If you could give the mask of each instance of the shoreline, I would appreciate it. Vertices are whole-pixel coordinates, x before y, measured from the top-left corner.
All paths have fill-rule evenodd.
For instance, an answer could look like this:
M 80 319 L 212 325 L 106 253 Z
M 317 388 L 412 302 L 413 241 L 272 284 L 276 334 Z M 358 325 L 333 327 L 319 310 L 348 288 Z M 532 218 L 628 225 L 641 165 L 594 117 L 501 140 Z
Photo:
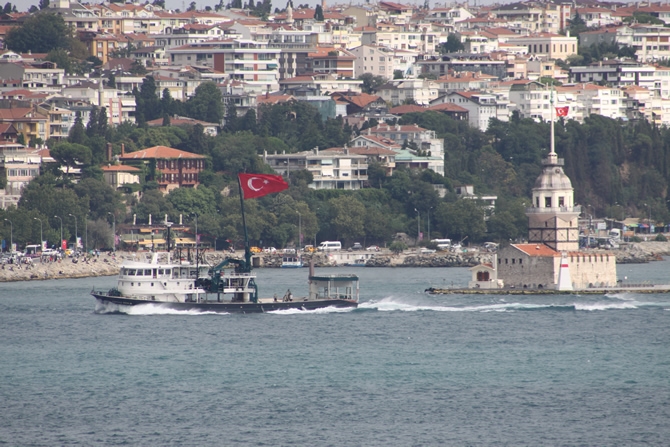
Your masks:
M 135 257 L 136 253 L 126 252 L 117 252 L 116 254 L 106 253 L 99 256 L 89 256 L 86 260 L 67 258 L 54 262 L 38 262 L 18 265 L 6 264 L 0 266 L 0 282 L 10 282 L 34 280 L 69 279 L 117 275 L 124 259 Z M 428 268 L 471 267 L 484 262 L 491 262 L 493 253 L 476 251 L 461 253 L 440 252 L 429 254 L 419 254 L 415 252 L 407 252 L 396 255 L 383 251 L 378 253 L 366 263 L 366 267 L 423 267 Z M 670 256 L 670 242 L 641 242 L 626 244 L 621 249 L 605 251 L 616 255 L 618 265 L 634 263 L 645 263 L 663 260 L 663 256 Z M 257 268 L 281 268 L 281 255 L 275 254 L 260 255 L 260 264 Z M 316 267 L 334 266 L 323 253 L 304 256 L 308 259 L 314 257 Z M 230 253 L 222 252 L 205 252 L 207 260 L 214 266 Z M 240 258 L 244 254 L 239 251 L 234 255 Z M 347 267 L 343 263 L 336 267 Z

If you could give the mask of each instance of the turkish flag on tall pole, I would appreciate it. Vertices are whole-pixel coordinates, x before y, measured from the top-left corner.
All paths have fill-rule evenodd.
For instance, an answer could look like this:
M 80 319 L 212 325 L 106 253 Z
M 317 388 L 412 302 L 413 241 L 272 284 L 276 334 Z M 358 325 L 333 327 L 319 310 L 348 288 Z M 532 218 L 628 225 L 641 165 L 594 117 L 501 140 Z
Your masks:
M 279 192 L 288 189 L 289 186 L 280 175 L 256 174 L 246 174 L 240 173 L 239 176 L 240 185 L 244 199 L 258 198 L 269 194 Z
M 564 106 L 566 107 L 556 107 L 556 113 L 558 117 L 566 117 L 568 114 L 569 110 L 569 106 Z
M 289 186 L 280 175 L 257 174 L 248 174 L 240 173 L 238 176 L 238 182 L 240 193 L 240 199 L 243 229 L 244 230 L 245 252 L 245 260 L 244 264 L 238 267 L 239 271 L 247 273 L 251 271 L 251 253 L 250 248 L 244 208 L 244 199 L 256 198 L 288 189 Z

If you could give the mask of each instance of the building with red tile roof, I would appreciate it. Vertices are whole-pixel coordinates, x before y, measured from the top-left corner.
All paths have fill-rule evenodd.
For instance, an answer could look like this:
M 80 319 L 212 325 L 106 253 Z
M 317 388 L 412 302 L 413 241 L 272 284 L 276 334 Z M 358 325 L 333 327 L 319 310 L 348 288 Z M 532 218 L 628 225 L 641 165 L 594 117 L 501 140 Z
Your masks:
M 157 171 L 156 181 L 157 181 L 161 190 L 166 193 L 174 189 L 181 187 L 197 187 L 199 184 L 199 175 L 204 169 L 205 156 L 200 155 L 164 146 L 157 146 L 133 152 L 126 153 L 122 145 L 122 151 L 119 160 L 126 163 L 154 163 Z

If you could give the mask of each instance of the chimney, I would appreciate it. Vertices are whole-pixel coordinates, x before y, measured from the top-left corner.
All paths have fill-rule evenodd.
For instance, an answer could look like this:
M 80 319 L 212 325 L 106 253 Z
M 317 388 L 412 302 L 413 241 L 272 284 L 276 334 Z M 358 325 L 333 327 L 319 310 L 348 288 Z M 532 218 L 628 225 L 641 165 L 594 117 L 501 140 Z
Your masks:
M 121 157 L 124 157 L 125 155 L 125 144 L 123 143 L 121 143 Z
M 113 156 L 112 151 L 112 145 L 111 143 L 107 143 L 107 161 L 112 161 Z

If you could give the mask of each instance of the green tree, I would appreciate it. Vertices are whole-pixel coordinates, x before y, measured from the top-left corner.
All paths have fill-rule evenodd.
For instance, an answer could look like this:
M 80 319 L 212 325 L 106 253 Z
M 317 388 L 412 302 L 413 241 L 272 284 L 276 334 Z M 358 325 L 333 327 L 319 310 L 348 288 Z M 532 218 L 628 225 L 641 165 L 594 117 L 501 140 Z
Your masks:
M 74 143 L 61 143 L 52 148 L 50 152 L 52 157 L 60 164 L 66 166 L 66 172 L 69 176 L 70 168 L 91 164 L 92 154 L 89 147 Z
M 86 140 L 86 130 L 83 124 L 81 115 L 77 115 L 75 119 L 74 125 L 70 130 L 68 137 L 68 142 L 72 143 L 81 144 L 85 144 Z
M 439 53 L 454 53 L 464 51 L 465 48 L 463 44 L 456 34 L 448 34 L 447 41 L 439 46 Z
M 338 239 L 342 239 L 351 241 L 364 236 L 365 232 L 364 227 L 366 211 L 362 203 L 353 197 L 345 196 L 334 198 L 329 201 L 334 216 L 332 221 L 333 227 L 337 235 Z
M 375 93 L 376 89 L 380 87 L 386 83 L 386 79 L 381 76 L 376 76 L 371 73 L 364 73 L 359 76 L 358 79 L 363 81 L 363 85 L 361 87 L 364 93 L 369 93 L 367 94 Z
M 221 123 L 223 118 L 223 104 L 222 93 L 214 82 L 205 82 L 196 88 L 194 96 L 188 100 L 185 106 L 189 117 L 211 123 Z
M 53 50 L 61 48 L 68 49 L 71 47 L 71 39 L 70 28 L 66 25 L 64 20 L 61 16 L 50 13 L 41 12 L 31 16 L 23 22 L 23 26 L 10 29 L 5 38 L 5 46 L 9 49 L 21 53 L 26 53 L 29 51 L 36 53 L 48 53 Z
M 314 19 L 317 21 L 324 21 L 324 17 L 323 10 L 321 6 L 322 5 L 317 4 L 315 10 Z

